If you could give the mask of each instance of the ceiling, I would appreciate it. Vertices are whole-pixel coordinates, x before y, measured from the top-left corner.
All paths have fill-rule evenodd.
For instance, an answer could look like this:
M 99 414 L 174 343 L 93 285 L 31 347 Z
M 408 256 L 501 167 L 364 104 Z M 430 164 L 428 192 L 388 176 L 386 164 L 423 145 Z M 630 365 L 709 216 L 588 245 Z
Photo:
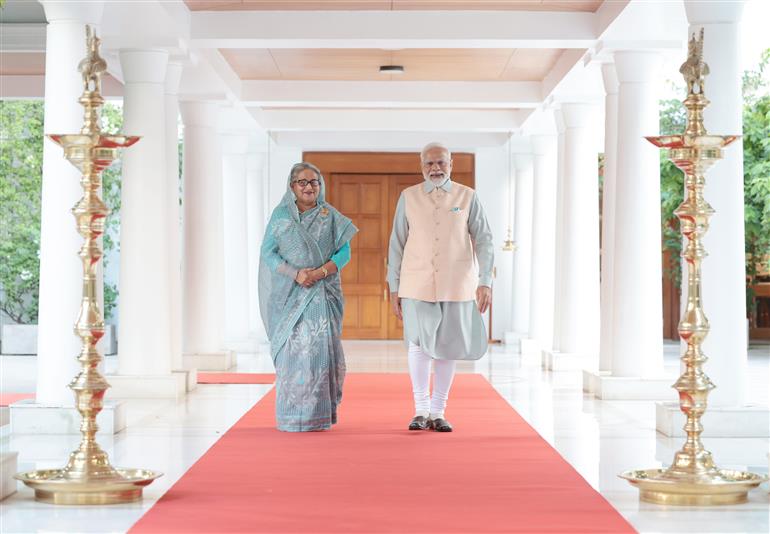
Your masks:
M 390 51 L 378 49 L 219 49 L 222 55 L 241 80 L 270 80 L 413 81 L 541 81 L 548 73 L 563 51 L 562 49 L 407 49 Z M 383 75 L 378 72 L 381 65 L 402 65 L 406 71 L 398 75 Z
M 517 11 L 552 11 L 595 12 L 605 0 L 464 0 L 339 0 L 284 0 L 278 1 L 260 0 L 184 0 L 191 11 L 239 11 L 278 10 L 282 11 L 297 10 L 378 10 L 382 11 L 395 10 L 494 10 Z
M 288 0 L 107 0 L 99 30 L 110 77 L 104 87 L 111 97 L 121 97 L 123 74 L 118 50 L 139 47 L 163 48 L 184 67 L 179 90 L 180 100 L 200 100 L 221 102 L 220 131 L 268 132 L 275 142 L 310 149 L 401 149 L 434 139 L 448 139 L 458 150 L 503 145 L 513 132 L 554 132 L 552 111 L 563 102 L 601 103 L 604 94 L 599 64 L 611 59 L 612 49 L 678 49 L 685 15 L 681 1 L 615 0 Z M 46 23 L 41 4 L 32 0 L 7 0 L 0 14 L 0 98 L 43 97 L 44 90 Z M 380 75 L 380 65 L 402 65 L 406 70 L 402 75 Z

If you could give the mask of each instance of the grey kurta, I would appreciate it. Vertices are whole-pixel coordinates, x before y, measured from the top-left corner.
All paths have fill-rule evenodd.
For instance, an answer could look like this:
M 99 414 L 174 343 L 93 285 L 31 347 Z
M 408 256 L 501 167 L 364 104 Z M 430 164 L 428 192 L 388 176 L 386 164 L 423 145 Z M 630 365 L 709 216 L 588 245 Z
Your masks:
M 487 351 L 487 336 L 482 318 L 475 300 L 459 302 L 427 302 L 415 299 L 401 298 L 405 340 L 420 346 L 435 359 L 472 360 L 480 358 Z M 469 208 L 468 231 L 472 239 L 479 268 L 479 286 L 491 286 L 494 257 L 491 230 L 475 191 Z M 409 232 L 409 222 L 406 216 L 405 201 L 402 193 L 397 204 L 389 247 L 387 279 L 391 292 L 398 291 L 402 258 Z M 423 186 L 426 193 L 430 193 L 437 186 L 427 179 Z M 447 192 L 451 190 L 452 182 L 449 178 L 439 186 Z

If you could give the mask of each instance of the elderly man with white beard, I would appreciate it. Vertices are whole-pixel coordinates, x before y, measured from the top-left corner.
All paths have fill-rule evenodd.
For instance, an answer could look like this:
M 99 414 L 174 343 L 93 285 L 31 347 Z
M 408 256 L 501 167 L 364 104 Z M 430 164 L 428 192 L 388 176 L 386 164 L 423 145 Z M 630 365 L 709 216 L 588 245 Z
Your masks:
M 451 181 L 452 159 L 449 149 L 438 143 L 430 143 L 421 151 L 423 182 L 405 189 L 398 200 L 389 247 L 387 280 L 390 288 L 393 313 L 404 322 L 404 336 L 408 346 L 408 362 L 415 404 L 415 415 L 408 425 L 409 430 L 430 430 L 450 433 L 453 429 L 444 414 L 457 360 L 476 360 L 487 351 L 487 338 L 481 314 L 487 310 L 491 302 L 491 282 L 494 257 L 491 232 L 479 199 L 473 189 Z M 431 361 L 434 366 L 433 394 L 429 392 Z

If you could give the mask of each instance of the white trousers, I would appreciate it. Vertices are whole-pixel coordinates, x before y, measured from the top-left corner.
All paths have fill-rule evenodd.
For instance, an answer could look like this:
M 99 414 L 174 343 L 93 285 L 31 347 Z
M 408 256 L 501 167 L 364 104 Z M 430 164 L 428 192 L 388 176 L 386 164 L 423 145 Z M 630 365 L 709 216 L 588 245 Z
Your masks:
M 415 414 L 433 418 L 438 417 L 443 417 L 455 371 L 456 361 L 435 359 L 424 352 L 420 346 L 410 342 L 408 352 L 408 365 L 412 384 L 415 406 Z M 434 365 L 434 380 L 432 397 L 430 393 L 430 382 L 431 360 Z

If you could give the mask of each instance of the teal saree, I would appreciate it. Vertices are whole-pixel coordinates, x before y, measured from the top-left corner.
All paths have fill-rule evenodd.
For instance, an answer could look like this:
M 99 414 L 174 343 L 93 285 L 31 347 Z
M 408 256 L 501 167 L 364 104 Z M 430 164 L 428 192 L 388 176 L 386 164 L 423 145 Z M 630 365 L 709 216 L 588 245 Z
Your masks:
M 344 354 L 340 340 L 344 305 L 339 272 L 328 276 L 307 289 L 294 281 L 298 269 L 316 268 L 333 258 L 336 253 L 344 249 L 357 230 L 350 220 L 324 201 L 324 181 L 320 177 L 321 188 L 316 207 L 302 213 L 297 208 L 290 184 L 281 202 L 273 212 L 266 231 L 261 250 L 259 281 L 260 310 L 270 343 L 271 354 L 276 370 L 276 423 L 279 430 L 293 432 L 329 429 L 336 422 L 338 405 L 341 401 L 345 370 Z

